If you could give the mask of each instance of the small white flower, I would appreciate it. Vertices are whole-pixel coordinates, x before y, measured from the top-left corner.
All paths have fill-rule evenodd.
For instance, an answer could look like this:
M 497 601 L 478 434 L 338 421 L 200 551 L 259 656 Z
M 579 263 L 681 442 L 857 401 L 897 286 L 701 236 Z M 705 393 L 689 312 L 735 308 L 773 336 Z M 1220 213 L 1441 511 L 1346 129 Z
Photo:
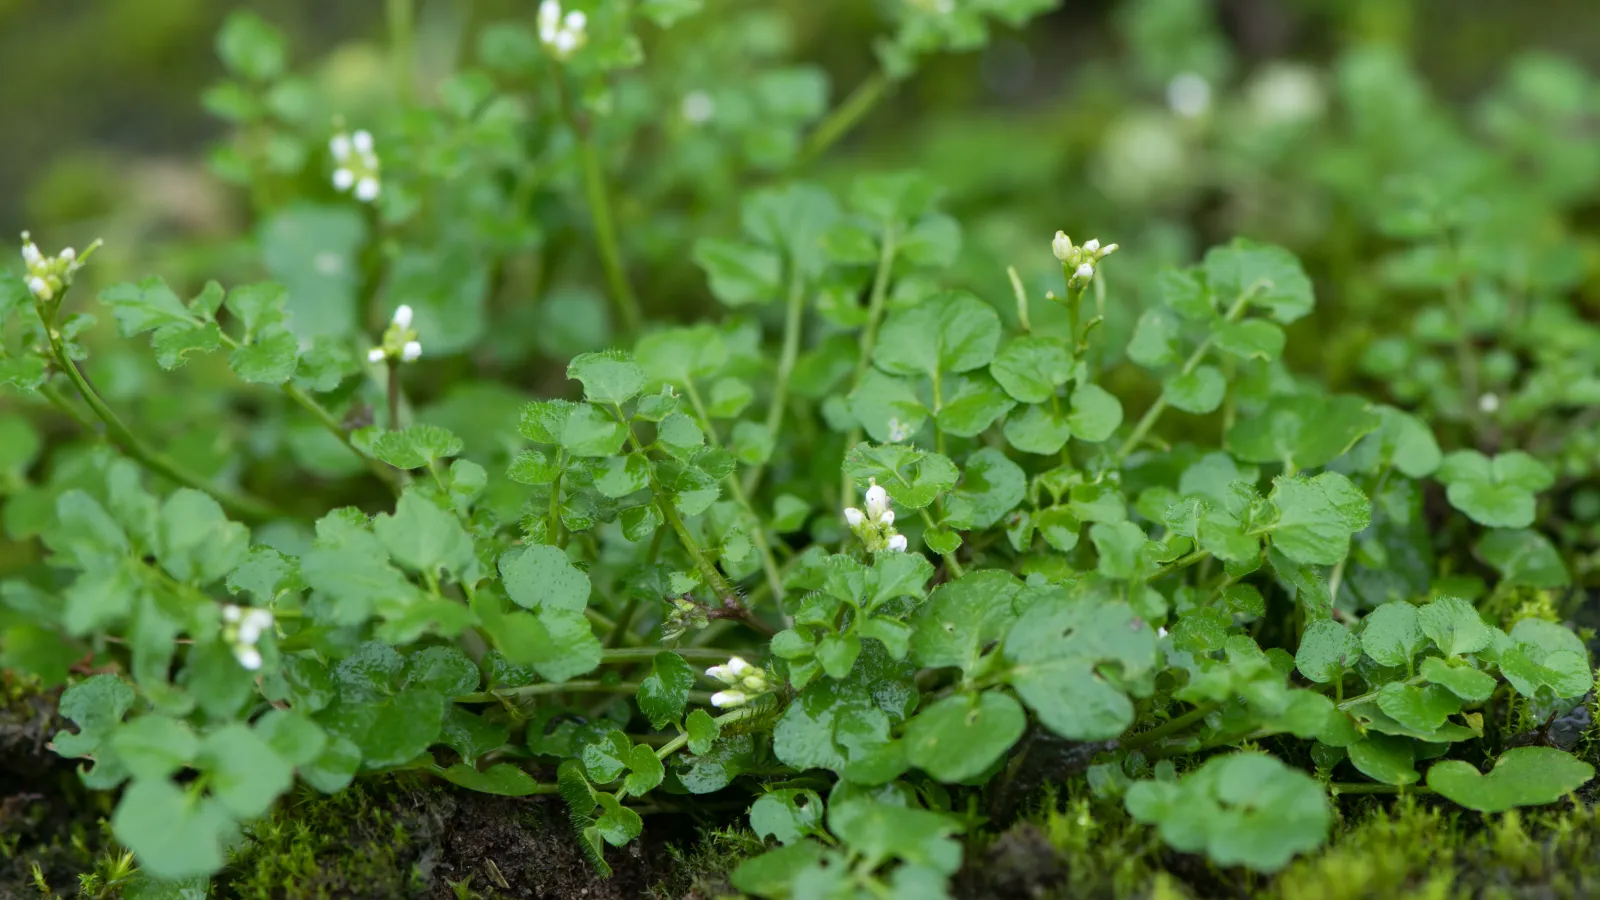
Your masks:
M 587 22 L 586 14 L 581 11 L 574 10 L 568 13 L 564 18 L 563 23 L 563 27 L 569 31 L 574 32 L 581 32 L 585 30 Z
M 884 511 L 879 520 L 882 527 L 887 528 L 891 527 L 895 520 L 895 515 L 892 509 Z
M 387 355 L 384 349 L 380 347 L 375 347 L 369 350 L 367 357 L 370 363 L 379 363 L 384 361 Z
M 1103 258 L 1110 255 L 1116 251 L 1119 245 L 1115 243 L 1108 244 L 1096 253 L 1096 258 Z
M 253 646 L 259 641 L 264 629 L 254 619 L 247 619 L 239 623 L 238 630 L 238 640 L 242 645 Z
M 889 539 L 887 545 L 887 550 L 895 552 L 905 552 L 908 547 L 908 543 L 907 539 L 904 535 L 896 534 Z
M 251 608 L 244 616 L 244 621 L 248 623 L 254 623 L 259 631 L 264 631 L 272 626 L 274 622 L 274 618 L 271 612 L 267 610 L 258 608 Z
M 708 668 L 706 671 L 707 676 L 725 684 L 732 684 L 736 682 L 738 678 L 727 665 L 715 665 Z
M 59 253 L 59 258 L 64 262 L 70 264 L 74 262 L 76 255 L 74 248 L 71 247 L 67 247 Z
M 53 292 L 47 283 L 41 278 L 36 276 L 28 279 L 28 285 L 31 292 L 37 297 L 43 300 L 50 300 L 53 296 Z
M 742 658 L 737 656 L 732 656 L 728 661 L 726 665 L 730 672 L 737 676 L 741 677 L 755 670 L 756 668 Z
M 1201 76 L 1192 72 L 1185 72 L 1174 77 L 1167 86 L 1167 101 L 1170 108 L 1179 115 L 1189 119 L 1197 118 L 1205 114 L 1211 106 L 1212 89 L 1209 83 Z
M 1100 245 L 1098 239 L 1090 239 L 1084 243 L 1083 248 L 1086 251 L 1090 253 L 1095 253 L 1100 249 Z
M 561 16 L 560 3 L 556 0 L 543 0 L 540 5 L 537 16 L 541 30 L 553 31 L 559 27 Z
M 364 202 L 371 202 L 378 197 L 380 189 L 379 182 L 371 176 L 367 176 L 360 179 L 355 188 L 355 197 Z
M 1501 404 L 1498 395 L 1491 392 L 1482 394 L 1479 399 L 1478 404 L 1480 412 L 1486 415 L 1491 415 L 1495 413 L 1499 410 Z
M 864 516 L 860 509 L 852 507 L 847 507 L 844 511 L 844 517 L 851 528 L 858 528 L 864 523 Z
M 242 610 L 237 606 L 231 605 L 227 605 L 223 607 L 222 615 L 224 620 L 232 623 L 236 623 L 240 621 L 242 617 Z
M 374 141 L 372 135 L 367 130 L 358 130 L 352 134 L 350 139 L 351 145 L 359 154 L 365 155 L 373 153 L 374 149 Z
M 866 492 L 865 497 L 866 513 L 868 517 L 874 521 L 880 521 L 885 512 L 889 510 L 889 501 L 886 489 L 873 483 Z
M 682 105 L 682 114 L 687 121 L 694 124 L 702 124 L 712 119 L 715 114 L 715 103 L 708 93 L 697 90 L 685 95 Z
M 341 133 L 333 136 L 329 142 L 330 153 L 336 161 L 343 162 L 348 158 L 352 151 L 352 143 L 350 137 Z
M 711 698 L 711 705 L 720 708 L 731 708 L 740 706 L 747 702 L 748 698 L 744 692 L 736 690 L 716 692 Z
M 235 647 L 235 656 L 242 667 L 248 670 L 253 671 L 260 669 L 263 662 L 262 655 L 256 648 L 247 646 Z
M 564 57 L 569 55 L 577 49 L 579 41 L 578 35 L 572 31 L 562 30 L 556 34 L 552 43 L 558 53 Z
M 332 184 L 337 190 L 342 192 L 347 191 L 353 186 L 356 180 L 354 172 L 347 168 L 339 168 L 334 171 L 332 178 Z
M 1168 635 L 1168 631 L 1163 627 L 1158 627 L 1158 638 L 1164 638 Z
M 422 354 L 422 347 L 418 341 L 409 341 L 404 346 L 402 352 L 402 360 L 406 362 L 413 362 L 419 359 Z
M 414 315 L 413 309 L 407 304 L 403 304 L 396 308 L 392 318 L 392 323 L 402 329 L 409 329 L 412 323 Z
M 1072 257 L 1074 249 L 1069 237 L 1063 232 L 1058 230 L 1052 242 L 1052 251 L 1056 258 L 1064 262 Z
M 30 267 L 39 265 L 42 261 L 42 255 L 37 246 L 30 241 L 23 244 L 21 252 L 23 258 L 26 264 Z
M 1094 275 L 1094 267 L 1089 263 L 1083 263 L 1075 270 L 1075 277 L 1084 280 L 1090 280 Z

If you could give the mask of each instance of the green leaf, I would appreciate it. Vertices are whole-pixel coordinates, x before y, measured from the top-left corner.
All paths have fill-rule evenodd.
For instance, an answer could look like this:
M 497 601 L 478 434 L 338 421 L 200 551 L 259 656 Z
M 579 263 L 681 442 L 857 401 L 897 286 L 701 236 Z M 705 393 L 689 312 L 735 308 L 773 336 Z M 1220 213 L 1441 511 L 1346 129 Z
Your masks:
M 1072 436 L 1072 428 L 1067 418 L 1047 405 L 1039 404 L 1024 407 L 1020 415 L 1008 415 L 1003 427 L 1003 433 L 1008 443 L 1014 448 L 1022 452 L 1040 455 L 1052 455 L 1058 453 Z
M 277 798 L 292 786 L 293 770 L 260 735 L 242 723 L 233 723 L 207 735 L 202 744 L 199 766 L 209 777 L 209 786 L 215 798 L 236 817 L 246 819 L 262 816 Z
M 647 487 L 649 482 L 649 463 L 641 454 L 628 454 L 623 456 L 615 456 L 606 460 L 604 471 L 595 478 L 595 488 L 604 496 L 615 499 L 625 497 Z
M 586 400 L 596 404 L 619 405 L 638 395 L 645 383 L 645 371 L 627 354 L 620 351 L 612 350 L 580 354 L 568 364 L 567 378 L 582 381 Z
M 443 428 L 431 425 L 415 425 L 400 431 L 386 431 L 378 435 L 371 443 L 373 454 L 380 460 L 397 468 L 409 470 L 427 467 L 434 461 L 454 456 L 462 452 L 463 444 L 460 438 Z
M 1361 638 L 1362 647 L 1365 654 L 1381 665 L 1395 667 L 1410 667 L 1412 658 L 1422 647 L 1425 634 L 1420 626 L 1417 608 L 1404 600 L 1384 604 L 1364 617 Z
M 957 377 L 947 382 L 942 406 L 938 411 L 936 419 L 939 426 L 946 434 L 961 437 L 974 437 L 987 430 L 993 422 L 1017 405 L 989 376 L 980 371 Z
M 1503 586 L 1526 586 L 1536 588 L 1557 588 L 1569 586 L 1571 579 L 1559 552 L 1549 540 L 1535 530 L 1491 530 L 1481 538 L 1475 548 L 1478 555 L 1501 574 Z
M 529 796 L 540 792 L 540 786 L 531 775 L 511 763 L 501 762 L 482 771 L 463 763 L 458 763 L 446 768 L 434 770 L 442 777 L 455 784 L 473 791 L 503 796 L 520 797 Z
M 1391 465 L 1409 478 L 1420 479 L 1432 474 L 1439 468 L 1443 457 L 1433 433 L 1421 419 L 1390 406 L 1377 406 L 1376 410 L 1380 418 L 1380 427 L 1363 439 L 1353 452 L 1358 468 L 1364 471 L 1379 471 Z
M 1064 343 L 1058 340 L 1034 336 L 1019 336 L 1009 340 L 999 349 L 989 365 L 989 372 L 1002 388 L 1013 398 L 1024 403 L 1043 403 L 1055 394 L 1056 389 L 1067 382 L 1071 375 L 1072 358 Z
M 891 314 L 881 328 L 874 354 L 874 363 L 884 371 L 895 375 L 936 377 L 941 373 L 961 373 L 987 365 L 994 357 L 1000 336 L 999 317 L 993 308 L 970 294 L 948 293 Z
M 1323 844 L 1333 816 L 1321 786 L 1309 776 L 1261 753 L 1239 753 L 1213 757 L 1178 781 L 1138 781 L 1129 788 L 1124 803 L 1136 821 L 1156 825 L 1165 843 L 1182 852 L 1203 852 L 1220 866 L 1243 865 L 1258 871 L 1273 872 L 1283 868 L 1293 856 Z
M 767 246 L 781 251 L 792 273 L 808 278 L 816 277 L 827 266 L 828 258 L 822 239 L 840 217 L 838 204 L 827 190 L 813 185 L 792 184 L 783 187 L 760 190 L 748 195 L 741 205 L 741 219 L 744 230 Z M 799 69 L 789 73 L 800 77 L 779 79 L 769 76 L 763 86 L 776 89 L 783 94 L 810 94 L 817 88 L 825 89 L 825 85 L 817 85 L 809 70 Z
M 573 565 L 561 549 L 548 545 L 529 545 L 521 551 L 509 551 L 500 558 L 499 567 L 507 593 L 513 601 L 524 608 L 536 610 L 564 610 L 581 613 L 587 606 L 591 588 L 589 576 Z
M 1026 495 L 1026 477 L 1022 469 L 996 448 L 986 447 L 975 452 L 969 457 L 959 485 L 951 497 L 950 517 L 960 521 L 960 527 L 980 529 L 990 528 L 1020 503 Z M 960 504 L 960 513 L 958 517 L 956 504 Z
M 1476 609 L 1467 601 L 1452 597 L 1441 597 L 1417 609 L 1417 624 L 1425 635 L 1447 656 L 1475 653 L 1492 645 L 1493 632 Z
M 1526 453 L 1514 451 L 1498 455 L 1492 460 L 1473 450 L 1460 450 L 1446 456 L 1435 475 L 1447 487 L 1446 495 L 1452 505 L 1480 524 L 1496 528 L 1525 528 L 1533 522 L 1535 514 L 1535 493 L 1549 488 L 1554 482 L 1553 474 L 1541 463 Z
M 804 873 L 823 871 L 820 864 L 825 854 L 824 848 L 814 841 L 807 840 L 778 848 L 744 859 L 730 875 L 730 883 L 738 890 L 757 896 L 787 897 L 797 879 Z
M 770 302 L 782 296 L 781 260 L 778 254 L 769 249 L 741 242 L 706 237 L 696 241 L 693 251 L 693 259 L 707 274 L 713 295 L 724 304 L 731 307 Z
M 703 755 L 710 751 L 712 745 L 720 735 L 720 726 L 704 709 L 695 709 L 688 716 L 685 723 L 685 729 L 688 736 L 688 748 L 691 754 Z
M 682 715 L 695 680 L 694 670 L 677 653 L 664 651 L 654 657 L 651 674 L 642 680 L 636 699 L 641 712 L 651 721 L 653 727 L 659 729 L 679 719 Z
M 1323 466 L 1346 453 L 1363 437 L 1379 427 L 1380 419 L 1367 401 L 1359 397 L 1308 394 L 1273 398 L 1257 415 L 1241 417 L 1226 433 L 1225 449 L 1240 461 L 1254 463 L 1283 463 L 1303 470 Z
M 1282 354 L 1287 339 L 1282 326 L 1260 319 L 1247 319 L 1242 321 L 1221 323 L 1212 330 L 1212 342 L 1222 351 L 1242 359 L 1277 360 Z
M 120 843 L 134 852 L 142 869 L 153 877 L 170 880 L 209 875 L 220 869 L 224 862 L 223 843 L 233 831 L 233 820 L 219 801 L 207 796 L 191 796 L 173 783 L 163 778 L 136 781 L 124 793 L 112 818 L 112 831 Z
M 1329 619 L 1319 619 L 1310 623 L 1302 637 L 1295 658 L 1296 666 L 1302 675 L 1317 683 L 1330 683 L 1339 678 L 1342 672 L 1351 670 L 1361 653 L 1361 642 L 1340 623 Z
M 287 54 L 284 38 L 279 32 L 253 12 L 240 10 L 230 13 L 216 37 L 216 52 L 231 72 L 258 82 L 270 81 L 283 73 L 286 64 Z
M 628 759 L 629 773 L 625 780 L 625 786 L 630 796 L 640 797 L 663 782 L 665 772 L 663 764 L 652 747 L 645 745 L 637 745 L 631 749 Z
M 1465 665 L 1453 665 L 1443 659 L 1429 656 L 1423 659 L 1420 668 L 1420 674 L 1431 683 L 1446 688 L 1462 700 L 1471 703 L 1480 703 L 1487 700 L 1492 694 L 1497 682 L 1492 675 Z
M 873 860 L 897 859 L 907 866 L 928 867 L 943 875 L 952 875 L 960 867 L 962 845 L 951 836 L 962 831 L 962 824 L 953 817 L 926 810 L 906 807 L 864 799 L 851 799 L 843 802 L 835 802 L 828 811 L 827 822 L 830 830 L 855 853 Z
M 199 750 L 199 741 L 186 722 L 160 715 L 146 715 L 131 720 L 117 727 L 110 734 L 109 745 L 134 779 L 163 779 L 192 762 Z
M 814 790 L 789 788 L 769 791 L 756 799 L 749 811 L 750 827 L 758 837 L 775 837 L 781 844 L 792 845 L 808 836 L 819 834 L 821 830 L 824 804 L 820 796 Z
M 471 537 L 454 514 L 441 508 L 415 489 L 408 489 L 401 495 L 393 515 L 380 513 L 373 520 L 373 532 L 393 560 L 414 571 L 435 575 L 444 568 L 464 581 L 476 581 L 477 562 Z
M 1074 436 L 1079 440 L 1090 443 L 1100 443 L 1111 437 L 1123 420 L 1123 411 L 1119 400 L 1105 389 L 1093 384 L 1083 384 L 1074 390 L 1067 422 Z
M 1518 807 L 1552 804 L 1590 781 L 1594 775 L 1593 767 L 1558 749 L 1546 747 L 1520 747 L 1505 751 L 1488 774 L 1481 774 L 1472 764 L 1458 760 L 1446 760 L 1435 764 L 1428 772 L 1428 786 L 1447 798 L 1463 806 L 1485 813 L 1498 812 Z
M 862 442 L 848 452 L 844 462 L 844 473 L 864 490 L 872 479 L 884 487 L 895 504 L 912 509 L 924 508 L 955 485 L 959 472 L 947 457 L 896 444 L 877 446 Z
M 1145 368 L 1156 369 L 1177 363 L 1181 360 L 1180 351 L 1181 324 L 1173 314 L 1160 308 L 1153 308 L 1145 311 L 1138 321 L 1127 347 L 1127 353 L 1130 359 Z
M 293 767 L 301 767 L 313 764 L 322 756 L 328 745 L 328 738 L 324 731 L 307 717 L 296 711 L 283 709 L 271 709 L 255 722 L 254 729 L 283 761 Z
M 581 403 L 572 408 L 563 425 L 560 437 L 560 445 L 575 457 L 604 457 L 616 455 L 626 441 L 628 434 L 627 426 L 609 413 L 588 403 Z
M 1026 716 L 1019 704 L 1006 693 L 992 691 L 973 696 L 952 696 L 933 703 L 907 722 L 904 736 L 907 760 L 941 782 L 963 782 L 982 774 L 1020 738 L 1026 726 Z
M 132 336 L 149 331 L 164 332 L 169 329 L 187 330 L 199 324 L 189 310 L 161 278 L 152 276 L 138 282 L 113 285 L 102 290 L 98 299 L 111 308 L 122 336 Z
M 976 672 L 985 651 L 1007 632 L 1016 617 L 1012 602 L 1022 589 L 1022 582 L 1005 570 L 976 570 L 936 588 L 912 616 L 911 659 L 921 667 L 959 666 L 968 673 Z
M 1155 668 L 1157 661 L 1156 631 L 1137 617 L 1126 603 L 1101 599 L 1097 596 L 1074 598 L 1063 588 L 1029 589 L 1035 598 L 1008 632 L 1004 654 L 1015 663 L 1008 677 L 1019 695 L 1047 727 L 1070 740 L 1104 740 L 1117 736 L 1134 722 L 1134 708 L 1126 693 L 1137 679 Z
M 184 487 L 171 494 L 162 505 L 158 520 L 158 554 L 163 568 L 178 581 L 202 585 L 220 580 L 243 562 L 249 550 L 249 531 L 244 525 L 228 521 L 220 505 L 211 496 Z
M 614 795 L 601 793 L 596 797 L 604 811 L 603 815 L 596 821 L 595 826 L 602 838 L 613 846 L 623 846 L 635 838 L 642 832 L 643 822 L 638 813 L 629 808 L 622 806 Z
M 1274 489 L 1269 498 L 1278 515 L 1269 532 L 1275 547 L 1290 559 L 1302 564 L 1335 565 L 1348 554 L 1351 535 L 1364 529 L 1370 524 L 1371 513 L 1369 500 L 1346 476 L 1335 472 L 1325 472 L 1313 478 L 1280 477 L 1274 481 Z
M 1352 764 L 1360 771 L 1377 782 L 1402 786 L 1416 783 L 1421 777 L 1415 770 L 1415 743 L 1410 739 L 1382 734 L 1371 734 L 1347 748 Z
M 1380 690 L 1377 699 L 1380 710 L 1403 725 L 1419 732 L 1435 731 L 1444 725 L 1449 716 L 1460 712 L 1461 702 L 1449 689 L 1432 684 L 1420 686 L 1391 681 Z
M 1163 398 L 1174 408 L 1194 414 L 1207 414 L 1216 410 L 1221 404 L 1226 391 L 1226 381 L 1219 369 L 1209 365 L 1201 365 L 1189 372 L 1175 374 L 1163 380 Z
M 1140 554 L 1148 540 L 1144 531 L 1136 523 L 1124 521 L 1115 523 L 1097 522 L 1090 528 L 1089 533 L 1097 554 L 1097 570 L 1107 578 L 1126 580 L 1134 578 L 1138 572 Z
M 1314 300 L 1311 282 L 1294 255 L 1282 247 L 1260 244 L 1237 237 L 1229 245 L 1209 249 L 1204 257 L 1203 266 L 1209 288 L 1227 304 L 1239 298 L 1247 298 L 1250 304 L 1267 309 L 1278 322 L 1287 325 L 1305 316 L 1312 310 Z

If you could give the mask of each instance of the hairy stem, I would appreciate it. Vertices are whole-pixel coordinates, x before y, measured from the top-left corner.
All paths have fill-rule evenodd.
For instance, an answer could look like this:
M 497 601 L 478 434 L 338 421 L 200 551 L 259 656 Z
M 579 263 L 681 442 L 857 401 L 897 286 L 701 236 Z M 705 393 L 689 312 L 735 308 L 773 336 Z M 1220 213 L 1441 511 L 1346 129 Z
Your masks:
M 1203 720 L 1207 716 L 1221 708 L 1221 702 L 1211 702 L 1194 708 L 1187 712 L 1149 730 L 1130 736 L 1119 741 L 1120 746 L 1125 749 L 1132 749 L 1145 746 L 1165 738 Z
M 869 297 L 867 320 L 860 335 L 858 358 L 852 382 L 852 392 L 860 386 L 868 370 L 875 347 L 878 329 L 882 319 L 897 246 L 897 236 L 892 227 L 884 232 L 878 265 Z M 841 506 L 853 506 L 855 502 L 855 486 L 849 476 L 841 473 Z M 845 453 L 862 439 L 862 428 L 858 425 L 850 430 L 845 445 Z

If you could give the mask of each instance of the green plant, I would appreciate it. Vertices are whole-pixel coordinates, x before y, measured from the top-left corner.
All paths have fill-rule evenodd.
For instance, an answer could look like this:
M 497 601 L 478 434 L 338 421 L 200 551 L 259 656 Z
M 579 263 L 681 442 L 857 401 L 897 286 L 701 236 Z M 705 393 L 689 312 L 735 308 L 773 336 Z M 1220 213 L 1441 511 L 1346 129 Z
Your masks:
M 1523 139 L 1528 117 L 1557 134 L 1596 88 L 1561 67 L 1520 69 L 1488 108 L 1489 138 L 1467 138 L 1422 97 L 1374 85 L 1411 82 L 1388 56 L 1356 50 L 1340 64 L 1349 121 L 1314 133 L 1286 120 L 1220 134 L 1282 142 L 1218 151 L 1269 166 L 1315 135 L 1328 156 L 1303 187 L 1347 206 L 1358 250 L 1339 284 L 1389 297 L 1428 294 L 1410 328 L 1319 306 L 1313 276 L 1288 247 L 1239 237 L 1189 263 L 1153 248 L 1054 236 L 1051 273 L 1042 236 L 1001 246 L 1012 294 L 960 271 L 965 230 L 922 171 L 799 177 L 929 53 L 981 45 L 991 20 L 1018 26 L 1050 4 L 1019 0 L 895 4 L 878 71 L 830 112 L 820 71 L 784 62 L 771 15 L 704 15 L 694 0 L 542 4 L 533 23 L 497 22 L 475 33 L 473 59 L 418 98 L 408 2 L 393 3 L 394 98 L 348 106 L 290 67 L 285 42 L 256 16 L 232 15 L 217 41 L 230 78 L 207 93 L 206 106 L 236 127 L 212 165 L 249 190 L 260 257 L 187 295 L 154 276 L 98 290 L 122 337 L 148 340 L 162 378 L 182 386 L 189 409 L 155 408 L 101 369 L 88 315 L 69 311 L 93 249 L 47 256 L 24 234 L 24 273 L 0 273 L 1 377 L 35 405 L 0 422 L 6 532 L 45 551 L 0 589 L 0 663 L 68 687 L 53 745 L 96 790 L 122 789 L 111 827 L 155 879 L 209 877 L 296 782 L 337 794 L 361 776 L 411 771 L 490 795 L 558 795 L 596 872 L 646 827 L 641 809 L 695 809 L 713 792 L 735 800 L 764 849 L 733 870 L 735 888 L 768 897 L 944 896 L 969 836 L 1026 763 L 1025 736 L 1051 735 L 1084 748 L 1092 804 L 1118 805 L 1173 849 L 1267 873 L 1324 844 L 1342 796 L 1431 793 L 1485 814 L 1557 802 L 1591 780 L 1593 767 L 1563 748 L 1509 743 L 1584 704 L 1594 673 L 1559 592 L 1591 574 L 1600 505 L 1580 481 L 1590 475 L 1600 337 L 1575 308 L 1575 249 L 1529 224 L 1576 210 L 1598 185 L 1580 160 Z M 562 361 L 569 382 L 530 402 L 511 387 L 543 357 Z M 668 289 L 710 293 L 727 313 L 668 325 Z M 1363 328 L 1349 378 L 1299 365 Z M 1143 3 L 1126 27 L 1155 42 L 1185 4 Z M 35 422 L 51 407 L 88 439 L 54 442 L 44 469 Z M 1398 117 L 1418 122 L 1412 139 L 1378 127 Z

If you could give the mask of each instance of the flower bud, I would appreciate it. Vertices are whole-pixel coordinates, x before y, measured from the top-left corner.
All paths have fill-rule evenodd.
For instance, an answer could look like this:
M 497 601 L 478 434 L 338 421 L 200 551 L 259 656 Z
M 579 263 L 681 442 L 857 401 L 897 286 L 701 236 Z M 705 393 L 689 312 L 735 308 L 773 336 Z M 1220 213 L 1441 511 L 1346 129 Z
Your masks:
M 384 349 L 380 347 L 373 347 L 369 352 L 367 356 L 370 363 L 378 363 L 382 362 L 386 359 L 387 355 Z
M 410 329 L 413 319 L 413 310 L 408 304 L 403 304 L 395 309 L 392 320 L 393 324 L 402 329 Z
M 908 548 L 908 540 L 904 535 L 896 534 L 890 538 L 887 544 L 887 550 L 895 552 L 905 552 Z
M 874 484 L 868 488 L 865 496 L 866 512 L 867 516 L 874 521 L 879 521 L 889 508 L 889 502 L 886 490 L 881 486 Z
M 887 528 L 892 526 L 895 520 L 895 515 L 892 509 L 885 511 L 880 518 L 880 523 L 883 527 Z
M 350 169 L 344 168 L 339 168 L 334 171 L 332 178 L 332 184 L 339 192 L 347 191 L 354 186 L 356 179 L 354 173 Z
M 1086 251 L 1090 253 L 1095 253 L 1099 250 L 1100 246 L 1098 239 L 1090 239 L 1084 243 L 1083 248 Z
M 242 646 L 235 649 L 235 656 L 242 667 L 248 670 L 253 671 L 260 669 L 263 663 L 262 654 L 253 646 Z
M 860 509 L 849 507 L 844 510 L 844 517 L 851 528 L 858 528 L 864 523 L 864 516 Z
M 355 187 L 355 197 L 364 202 L 371 202 L 377 198 L 380 192 L 379 182 L 371 176 L 360 178 Z
M 1069 237 L 1063 231 L 1058 231 L 1053 239 L 1052 250 L 1055 257 L 1059 260 L 1065 262 L 1072 258 L 1074 249 Z
M 711 698 L 711 704 L 718 708 L 731 708 L 741 706 L 749 699 L 744 692 L 736 690 L 716 692 Z
M 1074 277 L 1087 281 L 1093 278 L 1094 274 L 1094 269 L 1092 265 L 1088 263 L 1083 263 L 1076 269 Z
M 422 347 L 418 341 L 409 341 L 404 345 L 401 356 L 403 362 L 413 362 L 419 359 L 422 354 Z
M 374 143 L 372 135 L 367 130 L 358 130 L 351 136 L 350 141 L 352 147 L 358 152 L 362 154 L 369 154 L 373 152 L 374 148 Z

